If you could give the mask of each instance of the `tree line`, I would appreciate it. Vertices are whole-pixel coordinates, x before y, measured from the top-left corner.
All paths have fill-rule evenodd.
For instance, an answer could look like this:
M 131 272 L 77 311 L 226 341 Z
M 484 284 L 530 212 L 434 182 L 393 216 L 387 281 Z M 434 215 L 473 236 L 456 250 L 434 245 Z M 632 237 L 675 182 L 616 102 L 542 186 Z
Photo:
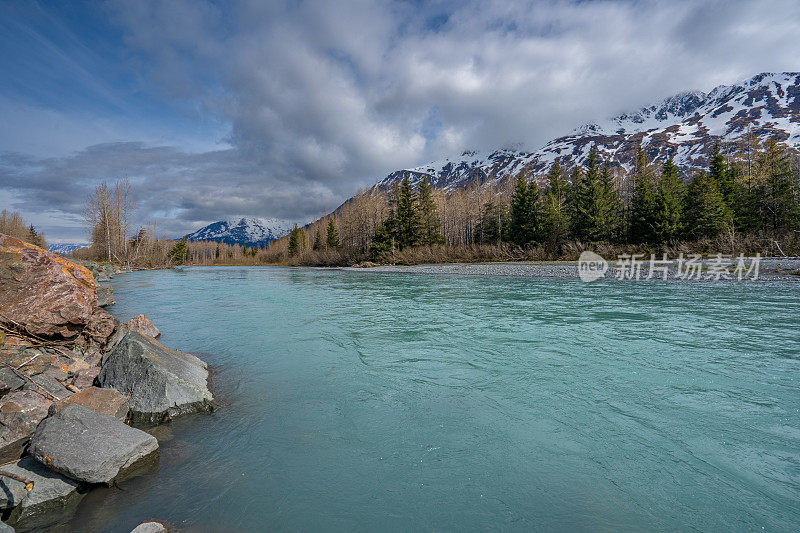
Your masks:
M 0 233 L 8 235 L 30 243 L 45 249 L 47 249 L 47 245 L 43 234 L 35 228 L 33 224 L 29 224 L 18 212 L 4 209 L 0 212 Z
M 671 158 L 660 165 L 650 163 L 641 147 L 637 149 L 628 179 L 631 192 L 627 200 L 611 178 L 610 166 L 601 161 L 596 149 L 592 148 L 585 167 L 573 170 L 570 181 L 566 181 L 559 164 L 554 162 L 547 176 L 548 185 L 542 190 L 535 180 L 527 180 L 522 174 L 518 177 L 511 197 L 508 217 L 496 216 L 492 204 L 480 224 L 488 228 L 483 233 L 495 239 L 504 239 L 520 247 L 541 243 L 557 251 L 567 240 L 656 245 L 715 238 L 723 234 L 733 237 L 737 234 L 751 235 L 764 233 L 773 237 L 788 236 L 800 227 L 800 176 L 793 166 L 790 152 L 772 139 L 755 154 L 756 166 L 747 167 L 733 158 L 726 158 L 717 144 L 711 156 L 708 169 L 695 173 L 686 184 Z
M 556 160 L 545 175 L 537 177 L 525 172 L 496 183 L 473 183 L 460 190 L 435 190 L 426 175 L 413 184 L 407 174 L 387 189 L 373 187 L 359 192 L 333 212 L 261 248 L 169 240 L 157 237 L 155 227 L 136 228 L 130 235 L 129 221 L 135 208 L 127 181 L 100 185 L 87 201 L 87 220 L 90 225 L 91 249 L 76 252 L 83 256 L 153 267 L 175 264 L 272 264 L 349 265 L 364 262 L 418 262 L 527 259 L 573 259 L 586 247 L 613 252 L 679 251 L 800 255 L 800 167 L 796 153 L 772 139 L 761 145 L 749 137 L 746 143 L 714 147 L 706 168 L 685 177 L 671 159 L 658 163 L 649 160 L 644 148 L 638 148 L 627 171 L 592 147 L 586 164 L 566 172 Z
M 489 185 L 475 184 L 459 191 L 433 190 L 426 175 L 413 188 L 407 174 L 386 192 L 376 188 L 361 192 L 333 214 L 293 233 L 291 251 L 280 240 L 270 245 L 272 261 L 299 264 L 336 264 L 329 254 L 322 260 L 304 236 L 325 222 L 349 228 L 350 237 L 338 249 L 341 265 L 366 260 L 381 262 L 402 261 L 493 259 L 567 259 L 589 244 L 624 250 L 662 251 L 668 248 L 682 249 L 692 242 L 698 252 L 721 253 L 722 249 L 765 254 L 800 253 L 800 172 L 796 153 L 772 139 L 762 145 L 748 137 L 747 142 L 714 147 L 707 167 L 686 178 L 670 158 L 659 164 L 649 160 L 642 146 L 636 150 L 629 170 L 602 158 L 596 147 L 591 149 L 585 166 L 572 168 L 568 176 L 556 160 L 540 180 L 523 171 L 511 180 Z

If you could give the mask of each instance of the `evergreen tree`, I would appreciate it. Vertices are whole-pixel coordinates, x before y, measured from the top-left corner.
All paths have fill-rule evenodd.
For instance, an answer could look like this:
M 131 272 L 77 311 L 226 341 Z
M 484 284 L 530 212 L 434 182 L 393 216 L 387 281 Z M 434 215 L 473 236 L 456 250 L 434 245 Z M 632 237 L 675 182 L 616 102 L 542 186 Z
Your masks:
M 171 263 L 180 265 L 185 263 L 188 255 L 187 242 L 185 237 L 178 241 L 177 241 L 173 247 L 167 255 L 168 258 Z
M 705 172 L 700 172 L 693 177 L 688 186 L 685 205 L 686 229 L 686 235 L 692 238 L 709 237 L 709 238 L 719 235 L 725 228 L 732 227 L 732 217 L 729 209 L 720 190 L 718 181 Z
M 520 172 L 511 198 L 510 217 L 508 233 L 508 237 L 509 241 L 519 246 L 525 246 L 531 243 L 535 239 L 536 223 L 536 211 L 535 204 L 538 199 L 538 189 L 535 183 L 529 185 L 527 180 L 524 175 Z
M 731 208 L 733 219 L 733 223 L 736 230 L 745 233 L 754 233 L 760 230 L 762 226 L 762 221 L 760 215 L 760 200 L 758 188 L 752 186 L 752 180 L 749 185 L 747 175 L 741 164 L 736 165 L 729 165 L 728 170 L 731 179 L 733 183 L 733 191 Z
M 381 261 L 393 258 L 393 253 L 396 245 L 395 236 L 395 221 L 392 216 L 378 226 L 372 241 L 370 252 L 374 259 Z
M 732 174 L 726 163 L 724 155 L 720 150 L 719 144 L 716 143 L 710 158 L 709 169 L 709 176 L 716 182 L 726 204 L 731 212 L 733 212 L 735 199 L 734 182 Z
M 548 188 L 542 201 L 541 225 L 541 238 L 551 246 L 557 248 L 566 240 L 569 230 L 569 216 L 567 206 L 567 184 L 564 178 L 563 171 L 557 161 L 552 165 L 548 175 Z
M 337 229 L 333 220 L 333 218 L 330 218 L 327 226 L 327 230 L 326 243 L 328 248 L 336 249 L 340 247 L 340 241 Z
M 315 240 L 312 247 L 313 250 L 317 251 L 322 249 L 323 245 L 322 229 L 318 227 Z
M 302 252 L 305 246 L 305 234 L 302 229 L 298 228 L 296 223 L 290 233 L 288 247 L 288 251 L 290 256 L 295 256 Z
M 648 167 L 645 154 L 641 146 L 639 146 L 634 160 L 634 166 L 631 173 L 634 183 L 634 189 L 631 204 L 629 230 L 630 241 L 636 243 L 649 243 L 655 241 L 656 211 L 657 207 L 656 190 L 651 173 Z
M 684 183 L 672 159 L 668 159 L 662 166 L 661 175 L 656 188 L 654 225 L 653 232 L 656 242 L 673 242 L 680 236 L 683 230 L 683 208 L 686 192 Z
M 757 189 L 761 200 L 761 210 L 763 225 L 775 233 L 797 228 L 800 221 L 800 207 L 797 200 L 797 193 L 794 188 L 791 164 L 788 153 L 772 138 L 767 143 L 760 159 L 762 179 Z
M 395 229 L 397 237 L 397 245 L 399 249 L 416 245 L 418 241 L 418 222 L 416 210 L 416 199 L 410 184 L 409 175 L 405 175 L 400 185 L 396 203 L 396 224 Z
M 575 188 L 572 230 L 575 237 L 588 241 L 610 241 L 617 238 L 620 227 L 621 204 L 618 193 L 612 183 L 610 173 L 607 166 L 600 167 L 596 148 L 592 146 L 585 171 L 581 176 Z
M 508 215 L 503 203 L 492 200 L 484 204 L 480 219 L 475 229 L 476 240 L 480 244 L 500 244 L 503 238 L 507 223 Z
M 437 208 L 432 196 L 432 190 L 427 174 L 420 183 L 418 188 L 417 199 L 417 222 L 418 244 L 423 245 L 428 245 L 443 244 L 444 240 L 440 232 L 440 222 L 437 213 Z
M 36 246 L 43 247 L 45 246 L 44 240 L 39 232 L 35 228 L 32 224 L 31 224 L 28 230 L 28 234 L 27 241 L 32 244 Z

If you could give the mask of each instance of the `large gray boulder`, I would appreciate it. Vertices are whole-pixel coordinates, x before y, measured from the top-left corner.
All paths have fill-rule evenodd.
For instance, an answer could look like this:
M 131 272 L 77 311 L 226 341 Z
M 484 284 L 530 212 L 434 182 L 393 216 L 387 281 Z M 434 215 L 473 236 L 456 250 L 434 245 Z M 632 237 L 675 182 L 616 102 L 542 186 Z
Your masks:
M 209 374 L 208 365 L 193 355 L 168 348 L 155 339 L 133 331 L 127 331 L 107 357 L 97 380 L 101 387 L 114 388 L 129 395 L 130 418 L 136 422 L 155 423 L 178 415 L 213 410 L 213 396 L 209 388 Z
M 27 479 L 35 484 L 29 493 L 21 482 L 0 476 L 0 493 L 5 496 L 4 507 L 14 507 L 7 521 L 13 525 L 22 524 L 27 529 L 47 526 L 66 518 L 69 512 L 73 511 L 85 494 L 79 482 L 65 477 L 49 469 L 29 456 L 15 463 L 4 465 L 1 469 Z
M 35 458 L 52 469 L 73 479 L 96 484 L 110 484 L 114 481 L 129 477 L 135 471 L 154 462 L 157 458 L 158 443 L 155 437 L 140 430 L 128 426 L 113 416 L 98 413 L 79 404 L 68 404 L 56 413 L 41 422 L 34 433 L 28 451 Z
M 97 284 L 97 305 L 100 307 L 104 307 L 109 306 L 114 304 L 115 302 L 113 295 L 113 290 L 111 286 L 107 284 Z

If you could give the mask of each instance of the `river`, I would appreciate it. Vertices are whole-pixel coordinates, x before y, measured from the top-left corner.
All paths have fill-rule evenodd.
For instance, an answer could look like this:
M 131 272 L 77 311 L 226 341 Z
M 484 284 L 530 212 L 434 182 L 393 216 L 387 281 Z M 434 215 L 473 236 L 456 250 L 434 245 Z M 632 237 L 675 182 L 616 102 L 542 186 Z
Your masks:
M 282 268 L 194 268 L 124 274 L 112 280 L 117 304 L 109 309 L 121 319 L 145 312 L 162 331 L 162 343 L 196 354 L 214 367 L 214 389 L 223 406 L 213 414 L 186 417 L 160 429 L 162 456 L 159 470 L 115 487 L 90 492 L 66 530 L 129 531 L 144 518 L 161 518 L 189 531 L 406 531 L 410 530 L 607 531 L 798 531 L 800 516 L 800 287 L 784 283 L 599 282 L 587 285 L 575 280 L 391 274 Z

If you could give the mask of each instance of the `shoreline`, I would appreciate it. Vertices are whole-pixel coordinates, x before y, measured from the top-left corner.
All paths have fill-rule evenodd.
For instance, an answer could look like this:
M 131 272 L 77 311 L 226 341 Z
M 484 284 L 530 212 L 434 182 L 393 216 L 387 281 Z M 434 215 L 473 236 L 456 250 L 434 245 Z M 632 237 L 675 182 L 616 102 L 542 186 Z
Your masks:
M 115 303 L 110 278 L 125 271 L 116 265 L 72 261 L 15 238 L 0 234 L 0 298 L 5 304 L 0 315 L 0 416 L 0 487 L 4 496 L 0 498 L 0 531 L 8 525 L 25 530 L 58 527 L 72 519 L 83 498 L 98 487 L 111 486 L 159 468 L 160 442 L 151 430 L 183 415 L 212 412 L 218 407 L 211 389 L 211 367 L 194 355 L 170 348 L 158 341 L 159 329 L 142 313 L 123 323 L 105 308 Z M 145 519 L 150 531 L 167 531 L 165 524 Z
M 543 261 L 539 262 L 494 262 L 472 263 L 441 263 L 410 265 L 380 265 L 365 267 L 331 267 L 342 271 L 384 274 L 453 275 L 479 277 L 500 277 L 565 279 L 580 280 L 577 261 Z M 770 257 L 760 259 L 759 273 L 757 279 L 744 279 L 740 281 L 800 283 L 800 258 L 780 258 Z M 647 279 L 649 265 L 644 261 L 639 279 L 616 279 L 623 272 L 611 264 L 601 281 L 675 281 L 716 282 L 712 279 L 683 279 L 675 277 L 675 265 L 673 261 L 667 280 L 656 278 Z M 734 275 L 733 279 L 719 279 L 723 282 L 739 282 Z

